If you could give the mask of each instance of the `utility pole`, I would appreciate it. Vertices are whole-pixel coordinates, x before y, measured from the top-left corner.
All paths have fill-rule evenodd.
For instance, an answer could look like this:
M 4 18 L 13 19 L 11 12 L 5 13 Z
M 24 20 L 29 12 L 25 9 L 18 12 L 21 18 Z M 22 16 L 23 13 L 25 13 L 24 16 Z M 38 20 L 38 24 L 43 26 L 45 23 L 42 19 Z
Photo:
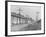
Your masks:
M 38 21 L 39 17 L 39 12 L 36 12 L 36 21 Z
M 18 9 L 19 13 L 19 16 L 21 15 L 21 10 L 22 12 L 21 8 Z M 19 22 L 21 25 L 21 18 L 19 17 Z

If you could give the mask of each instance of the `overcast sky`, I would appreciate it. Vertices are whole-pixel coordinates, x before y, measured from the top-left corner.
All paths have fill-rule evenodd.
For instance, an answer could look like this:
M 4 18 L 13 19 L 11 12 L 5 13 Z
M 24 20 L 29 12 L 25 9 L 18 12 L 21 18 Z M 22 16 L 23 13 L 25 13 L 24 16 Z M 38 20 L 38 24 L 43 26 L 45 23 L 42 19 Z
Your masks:
M 41 7 L 39 6 L 23 6 L 19 5 L 21 6 L 17 5 L 11 5 L 11 12 L 14 12 L 19 13 L 18 9 L 21 8 L 22 11 L 21 12 L 22 15 L 29 15 L 29 17 L 30 17 L 35 20 L 36 20 L 36 13 L 39 12 L 39 18 L 40 20 L 41 11 Z

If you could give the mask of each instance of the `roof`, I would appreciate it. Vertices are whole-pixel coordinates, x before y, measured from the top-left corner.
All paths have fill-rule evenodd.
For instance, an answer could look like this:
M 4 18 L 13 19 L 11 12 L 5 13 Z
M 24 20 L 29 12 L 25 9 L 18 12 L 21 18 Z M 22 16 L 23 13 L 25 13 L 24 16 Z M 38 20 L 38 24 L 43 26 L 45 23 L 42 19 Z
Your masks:
M 35 21 L 31 18 L 25 17 L 24 15 L 18 14 L 11 12 L 11 16 L 19 18 L 26 19 L 33 21 Z
M 25 15 L 18 14 L 11 12 L 11 16 L 15 17 L 20 18 L 26 19 L 28 17 L 23 16 Z

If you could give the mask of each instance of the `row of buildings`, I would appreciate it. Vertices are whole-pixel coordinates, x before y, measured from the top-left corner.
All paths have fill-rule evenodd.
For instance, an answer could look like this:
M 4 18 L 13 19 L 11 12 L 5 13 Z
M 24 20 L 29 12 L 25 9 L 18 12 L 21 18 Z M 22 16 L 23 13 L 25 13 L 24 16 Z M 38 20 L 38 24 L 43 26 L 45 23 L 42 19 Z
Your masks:
M 33 21 L 32 18 L 30 18 L 20 14 L 20 13 L 17 14 L 13 12 L 11 12 L 11 17 L 12 23 L 17 24 L 32 24 Z

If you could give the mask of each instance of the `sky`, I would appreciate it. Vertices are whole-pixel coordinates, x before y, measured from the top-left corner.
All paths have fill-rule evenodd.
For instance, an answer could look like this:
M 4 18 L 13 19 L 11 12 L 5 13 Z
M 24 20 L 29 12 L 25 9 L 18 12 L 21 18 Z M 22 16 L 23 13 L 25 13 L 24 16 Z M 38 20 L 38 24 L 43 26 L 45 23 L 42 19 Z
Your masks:
M 38 18 L 39 17 L 38 19 L 40 19 L 41 11 L 41 6 L 32 6 L 20 5 L 11 5 L 11 12 L 19 13 L 18 9 L 20 8 L 22 10 L 21 13 L 21 14 L 25 16 L 26 15 L 27 15 L 33 19 L 36 20 L 36 16 L 37 14 L 35 13 L 39 12 Z

